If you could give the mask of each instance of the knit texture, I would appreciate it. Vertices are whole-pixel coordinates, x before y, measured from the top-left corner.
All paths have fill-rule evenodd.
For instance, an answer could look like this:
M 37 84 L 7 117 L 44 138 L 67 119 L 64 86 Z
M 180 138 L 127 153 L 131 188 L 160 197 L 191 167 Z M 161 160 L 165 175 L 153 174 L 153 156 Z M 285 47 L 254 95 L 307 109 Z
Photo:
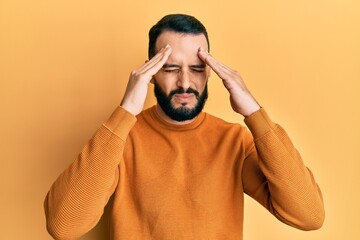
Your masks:
M 310 170 L 306 168 L 299 154 L 282 128 L 271 121 L 263 108 L 244 120 L 250 131 L 239 124 L 228 123 L 209 114 L 202 112 L 191 124 L 181 125 L 173 125 L 164 121 L 156 114 L 155 107 L 146 110 L 136 117 L 119 107 L 86 144 L 76 159 L 55 181 L 45 199 L 45 209 L 48 231 L 56 239 L 75 239 L 83 235 L 96 225 L 102 214 L 107 203 L 111 204 L 111 238 L 118 240 L 146 239 L 163 240 L 188 239 L 233 240 L 241 240 L 243 233 L 243 214 L 244 192 L 255 199 L 283 222 L 299 229 L 310 230 L 320 228 L 324 219 L 324 210 L 321 192 Z

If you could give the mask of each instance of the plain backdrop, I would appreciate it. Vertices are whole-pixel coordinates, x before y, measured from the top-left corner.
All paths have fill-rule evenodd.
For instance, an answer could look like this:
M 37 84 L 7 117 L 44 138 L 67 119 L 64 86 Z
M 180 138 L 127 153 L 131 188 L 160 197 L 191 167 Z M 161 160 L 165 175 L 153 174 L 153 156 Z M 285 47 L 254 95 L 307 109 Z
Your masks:
M 319 231 L 305 232 L 284 225 L 251 198 L 246 197 L 245 208 L 244 240 L 280 239 L 289 240 L 360 240 L 360 179 L 359 175 L 360 163 L 360 1 L 355 0 L 329 1 L 299 1 L 277 0 L 252 1 L 236 0 L 210 1 L 201 0 L 165 1 L 156 0 L 148 1 L 113 0 L 103 1 L 32 0 L 0 0 L 0 7 L 0 183 L 0 239 L 52 239 L 46 230 L 43 203 L 46 193 L 57 176 L 73 161 L 83 145 L 109 116 L 122 99 L 130 71 L 147 61 L 148 29 L 164 15 L 171 13 L 187 13 L 195 16 L 205 24 L 209 32 L 212 55 L 232 68 L 240 72 L 252 93 L 267 111 L 273 120 L 284 127 L 303 157 L 305 164 L 312 170 L 324 196 L 326 211 L 326 221 Z M 205 110 L 228 121 L 243 123 L 243 118 L 232 112 L 227 93 L 218 77 L 213 72 L 209 84 L 209 99 Z M 106 221 L 81 239 L 106 239 Z M 155 104 L 151 85 L 146 107 Z

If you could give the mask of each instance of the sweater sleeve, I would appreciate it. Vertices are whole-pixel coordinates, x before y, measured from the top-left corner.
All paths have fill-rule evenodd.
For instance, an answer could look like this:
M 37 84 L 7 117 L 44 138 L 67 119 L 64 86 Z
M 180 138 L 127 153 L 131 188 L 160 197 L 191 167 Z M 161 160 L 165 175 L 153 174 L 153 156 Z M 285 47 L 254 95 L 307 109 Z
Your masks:
M 293 145 L 287 134 L 279 125 L 272 122 L 263 108 L 259 111 L 246 118 L 245 122 L 252 134 L 248 139 L 254 138 L 253 143 L 249 145 L 248 153 L 243 165 L 242 174 L 243 183 L 245 192 L 260 203 L 281 221 L 296 228 L 304 230 L 313 230 L 321 227 L 324 220 L 324 206 L 321 192 L 310 170 L 304 164 L 300 155 Z
M 104 208 L 110 197 L 116 188 L 119 176 L 118 166 L 122 157 L 126 138 L 136 121 L 135 117 L 120 107 L 118 107 L 107 121 L 100 127 L 89 141 L 84 146 L 80 153 L 74 161 L 57 179 L 53 184 L 45 199 L 44 205 L 48 232 L 56 239 L 74 239 L 79 237 L 87 232 L 95 226 L 103 213 Z

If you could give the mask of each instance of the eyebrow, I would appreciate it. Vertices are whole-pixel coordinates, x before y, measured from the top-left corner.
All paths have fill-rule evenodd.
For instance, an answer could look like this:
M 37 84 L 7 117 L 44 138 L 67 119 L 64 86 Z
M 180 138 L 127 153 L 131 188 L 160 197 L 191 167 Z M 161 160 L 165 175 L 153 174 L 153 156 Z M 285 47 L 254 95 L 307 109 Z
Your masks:
M 164 63 L 163 68 L 180 68 L 181 66 L 174 64 L 165 64 Z M 198 64 L 194 65 L 190 65 L 191 68 L 197 68 L 201 69 L 205 68 L 205 65 L 203 64 Z

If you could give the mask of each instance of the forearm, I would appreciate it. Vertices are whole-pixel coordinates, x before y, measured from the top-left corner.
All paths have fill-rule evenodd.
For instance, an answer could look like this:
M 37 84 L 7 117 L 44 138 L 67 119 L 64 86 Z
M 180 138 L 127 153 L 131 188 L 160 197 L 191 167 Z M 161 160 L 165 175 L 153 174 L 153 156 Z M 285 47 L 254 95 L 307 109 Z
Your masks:
M 263 109 L 262 109 L 245 120 L 254 137 L 257 153 L 256 152 L 257 162 L 260 170 L 265 177 L 265 183 L 261 184 L 254 194 L 263 196 L 255 196 L 255 198 L 260 198 L 265 206 L 277 217 L 284 222 L 295 227 L 306 230 L 317 229 L 322 225 L 324 218 L 324 210 L 321 192 L 312 175 L 309 169 L 307 169 L 302 160 L 300 155 L 293 145 L 285 131 L 278 125 L 271 121 Z
M 52 186 L 45 200 L 45 209 L 48 231 L 52 235 L 57 239 L 68 239 L 78 237 L 90 230 L 97 222 L 103 213 L 103 209 L 116 186 L 118 179 L 118 166 L 122 156 L 126 137 L 135 120 L 122 109 L 117 109 L 107 122 L 101 127 L 83 148 L 81 152 L 75 160 L 58 178 Z

